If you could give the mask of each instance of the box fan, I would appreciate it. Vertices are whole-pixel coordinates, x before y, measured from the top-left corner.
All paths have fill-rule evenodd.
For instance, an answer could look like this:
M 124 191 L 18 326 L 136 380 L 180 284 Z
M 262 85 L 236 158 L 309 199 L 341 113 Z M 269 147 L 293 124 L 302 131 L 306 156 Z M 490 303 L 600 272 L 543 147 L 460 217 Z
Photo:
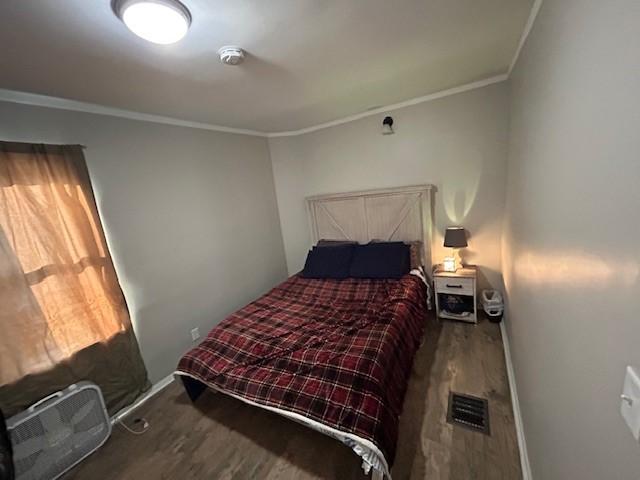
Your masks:
M 57 478 L 97 449 L 107 440 L 111 432 L 111 424 L 100 389 L 97 385 L 89 382 L 81 382 L 44 398 L 22 412 L 7 420 L 7 425 L 13 449 L 14 464 L 16 472 L 16 480 L 52 480 Z

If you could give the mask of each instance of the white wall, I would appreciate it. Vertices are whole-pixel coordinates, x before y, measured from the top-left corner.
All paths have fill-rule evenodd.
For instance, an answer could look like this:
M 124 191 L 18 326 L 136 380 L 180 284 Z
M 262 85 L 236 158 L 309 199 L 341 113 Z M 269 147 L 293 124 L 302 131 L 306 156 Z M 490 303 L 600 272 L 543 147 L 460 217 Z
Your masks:
M 640 367 L 640 220 L 640 54 L 640 3 L 636 0 L 545 0 L 512 77 L 511 133 L 504 252 L 504 272 L 509 304 L 509 336 L 533 477 L 542 480 L 635 480 L 640 478 L 640 449 L 618 413 L 625 365 Z
M 231 312 L 257 297 L 287 276 L 267 142 L 262 138 L 177 127 L 96 115 L 0 102 L 0 140 L 87 145 L 85 155 L 114 263 L 127 300 L 150 379 L 153 383 L 173 371 L 181 354 L 191 346 L 190 329 L 199 326 L 202 335 Z
M 385 136 L 381 134 L 381 123 L 384 115 L 369 117 L 338 126 L 299 136 L 269 139 L 280 217 L 289 273 L 295 273 L 302 268 L 311 239 L 304 198 L 308 195 L 429 183 L 436 185 L 436 229 L 433 261 L 440 261 L 446 252 L 442 245 L 442 235 L 446 226 L 462 224 L 472 236 L 463 255 L 468 262 L 480 265 L 485 276 L 496 288 L 501 286 L 501 268 L 500 241 L 505 190 L 508 125 L 508 92 L 506 82 L 389 112 L 394 117 L 396 134 Z

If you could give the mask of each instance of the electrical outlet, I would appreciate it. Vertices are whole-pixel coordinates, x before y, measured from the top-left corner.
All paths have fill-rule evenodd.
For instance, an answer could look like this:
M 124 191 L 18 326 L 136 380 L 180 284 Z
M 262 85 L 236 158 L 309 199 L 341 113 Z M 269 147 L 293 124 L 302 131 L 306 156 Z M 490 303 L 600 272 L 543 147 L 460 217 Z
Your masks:
M 195 341 L 199 339 L 200 338 L 200 334 L 199 329 L 198 327 L 191 329 L 191 333 L 192 341 Z

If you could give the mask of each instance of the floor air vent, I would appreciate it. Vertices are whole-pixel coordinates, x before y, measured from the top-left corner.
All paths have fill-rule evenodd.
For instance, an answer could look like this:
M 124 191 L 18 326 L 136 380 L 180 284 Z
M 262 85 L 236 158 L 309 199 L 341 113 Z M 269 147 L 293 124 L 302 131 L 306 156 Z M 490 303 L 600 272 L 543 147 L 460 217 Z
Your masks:
M 477 397 L 450 392 L 447 419 L 449 423 L 462 426 L 469 429 L 490 435 L 489 423 L 488 400 Z

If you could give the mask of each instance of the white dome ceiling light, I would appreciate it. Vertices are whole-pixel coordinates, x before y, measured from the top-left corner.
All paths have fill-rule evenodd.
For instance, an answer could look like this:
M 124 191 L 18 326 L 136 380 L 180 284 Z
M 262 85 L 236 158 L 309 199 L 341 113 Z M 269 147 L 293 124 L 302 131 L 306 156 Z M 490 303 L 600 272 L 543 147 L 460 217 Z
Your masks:
M 133 33 L 144 39 L 157 44 L 171 44 L 177 42 L 185 36 L 191 23 L 191 16 L 189 10 L 177 0 L 113 0 L 112 7 L 115 13 Z
M 220 61 L 224 64 L 233 66 L 238 65 L 244 61 L 245 55 L 243 49 L 239 47 L 235 46 L 224 46 L 219 49 L 218 53 L 220 56 Z

